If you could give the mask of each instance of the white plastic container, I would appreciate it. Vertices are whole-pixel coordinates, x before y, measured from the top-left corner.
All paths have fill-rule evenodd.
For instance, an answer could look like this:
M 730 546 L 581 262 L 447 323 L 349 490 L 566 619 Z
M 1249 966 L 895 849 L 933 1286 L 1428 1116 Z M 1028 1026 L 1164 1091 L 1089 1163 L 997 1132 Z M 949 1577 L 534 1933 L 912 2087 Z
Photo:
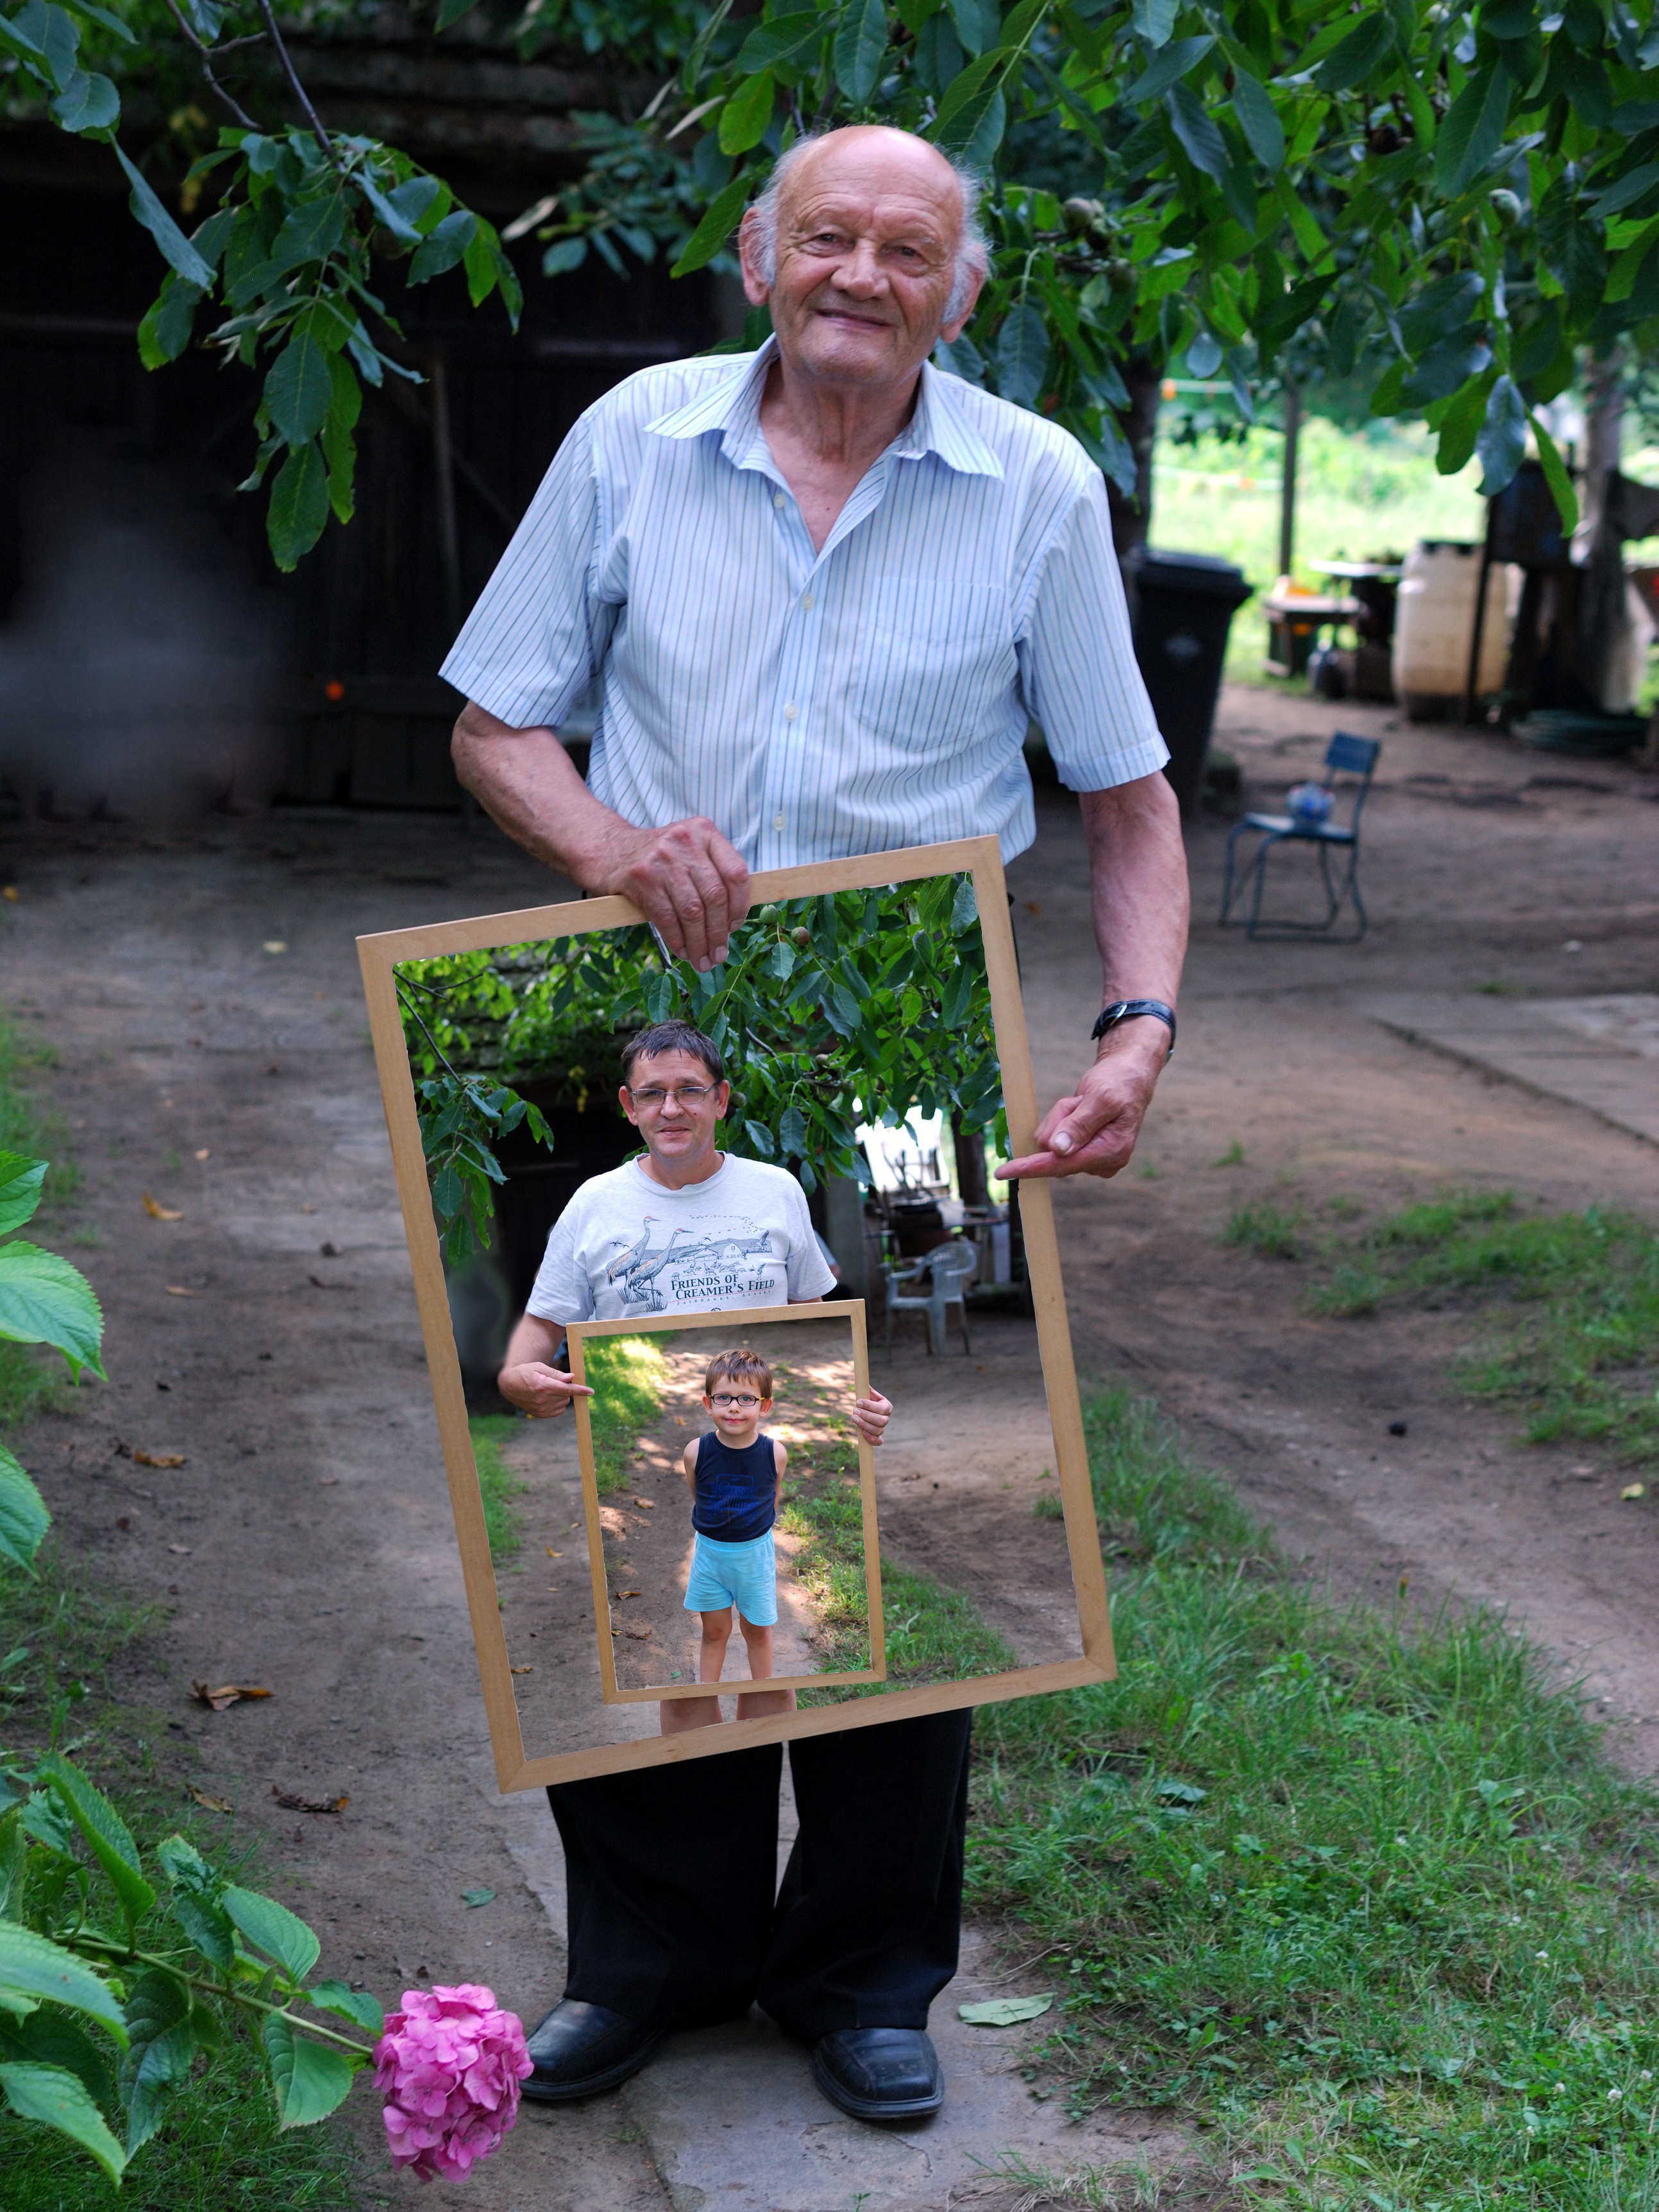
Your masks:
M 1443 541 L 1419 541 L 1407 556 L 1399 586 L 1392 659 L 1394 691 L 1412 720 L 1429 721 L 1462 714 L 1482 557 L 1480 545 Z M 1476 693 L 1494 693 L 1502 686 L 1509 651 L 1508 580 L 1505 567 L 1496 562 L 1489 572 Z

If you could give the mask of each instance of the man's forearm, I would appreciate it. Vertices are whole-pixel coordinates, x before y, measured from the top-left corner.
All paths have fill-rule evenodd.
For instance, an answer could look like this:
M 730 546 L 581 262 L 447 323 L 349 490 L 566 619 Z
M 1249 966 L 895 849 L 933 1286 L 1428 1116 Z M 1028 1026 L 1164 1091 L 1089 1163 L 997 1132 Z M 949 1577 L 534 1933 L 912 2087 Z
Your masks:
M 507 835 L 548 866 L 565 873 L 585 890 L 599 890 L 605 848 L 627 825 L 592 795 L 552 728 L 543 726 L 516 730 L 470 702 L 455 725 L 452 752 L 458 779 Z
M 1176 1006 L 1187 943 L 1189 910 L 1188 874 L 1176 794 L 1161 773 L 1114 789 L 1080 794 L 1090 856 L 1093 919 L 1103 967 L 1103 1003 L 1149 997 Z

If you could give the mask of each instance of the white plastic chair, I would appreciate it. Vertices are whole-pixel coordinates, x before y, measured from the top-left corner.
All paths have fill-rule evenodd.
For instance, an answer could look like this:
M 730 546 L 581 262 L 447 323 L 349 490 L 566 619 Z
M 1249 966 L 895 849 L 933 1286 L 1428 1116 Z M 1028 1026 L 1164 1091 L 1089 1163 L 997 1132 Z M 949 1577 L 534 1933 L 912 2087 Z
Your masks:
M 960 1315 L 966 1354 L 972 1354 L 964 1296 L 966 1282 L 978 1273 L 981 1261 L 977 1247 L 966 1240 L 953 1240 L 933 1248 L 921 1261 L 906 1267 L 885 1267 L 883 1271 L 886 1287 L 886 1348 L 890 1360 L 894 1312 L 914 1310 L 927 1314 L 930 1353 L 943 1357 L 945 1351 L 946 1309 L 954 1304 Z M 918 1283 L 925 1275 L 932 1279 L 925 1294 L 903 1291 L 902 1285 Z

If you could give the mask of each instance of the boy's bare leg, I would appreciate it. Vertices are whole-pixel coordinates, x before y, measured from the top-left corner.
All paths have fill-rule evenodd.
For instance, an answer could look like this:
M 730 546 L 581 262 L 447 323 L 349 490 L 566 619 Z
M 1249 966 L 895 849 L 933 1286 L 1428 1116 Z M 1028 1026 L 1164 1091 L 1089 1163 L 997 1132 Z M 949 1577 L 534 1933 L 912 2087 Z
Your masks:
M 764 1680 L 774 1673 L 774 1638 L 772 1627 L 753 1625 L 738 1614 L 738 1620 L 746 1646 L 751 1679 Z M 765 1717 L 794 1710 L 796 1702 L 793 1690 L 741 1694 L 738 1699 L 737 1716 L 738 1719 Z
M 701 1613 L 702 1636 L 699 1650 L 698 1680 L 701 1683 L 720 1681 L 732 1630 L 733 1609 L 729 1607 L 719 1612 Z M 720 1723 L 721 1717 L 718 1697 L 663 1700 L 660 1708 L 660 1733 L 665 1735 Z

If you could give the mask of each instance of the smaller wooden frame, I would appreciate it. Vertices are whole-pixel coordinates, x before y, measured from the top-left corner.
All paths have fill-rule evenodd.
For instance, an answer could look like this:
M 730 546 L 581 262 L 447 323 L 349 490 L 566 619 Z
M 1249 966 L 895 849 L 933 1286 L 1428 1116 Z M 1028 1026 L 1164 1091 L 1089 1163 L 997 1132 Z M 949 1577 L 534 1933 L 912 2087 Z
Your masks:
M 596 1337 L 673 1333 L 714 1326 L 736 1331 L 774 1323 L 849 1322 L 855 1394 L 862 1398 L 870 1389 L 865 1302 L 852 1299 L 772 1307 L 667 1314 L 569 1324 L 566 1336 L 572 1380 L 585 1383 L 584 1346 Z M 574 1405 L 603 1698 L 608 1705 L 740 1694 L 756 1686 L 738 1677 L 714 1686 L 698 1681 L 628 1689 L 617 1686 L 611 1632 L 606 1626 L 609 1607 L 589 1401 L 578 1396 Z M 870 1668 L 765 1678 L 766 1691 L 815 1689 L 886 1679 L 873 1454 L 861 1434 L 857 1438 L 872 1663 Z
M 1081 1656 L 945 1682 L 933 1682 L 782 1714 L 544 1756 L 526 1756 L 495 1584 L 395 981 L 399 962 L 637 926 L 646 918 L 627 898 L 611 896 L 364 936 L 356 940 L 456 1530 L 498 1784 L 504 1794 L 748 1747 L 1102 1682 L 1116 1675 L 1109 1613 L 1048 1183 L 1040 1179 L 1021 1184 L 1021 1220 L 1081 1642 Z M 762 872 L 750 878 L 750 905 L 969 872 L 975 884 L 1012 1157 L 1036 1150 L 1036 1099 L 999 841 L 983 836 Z

